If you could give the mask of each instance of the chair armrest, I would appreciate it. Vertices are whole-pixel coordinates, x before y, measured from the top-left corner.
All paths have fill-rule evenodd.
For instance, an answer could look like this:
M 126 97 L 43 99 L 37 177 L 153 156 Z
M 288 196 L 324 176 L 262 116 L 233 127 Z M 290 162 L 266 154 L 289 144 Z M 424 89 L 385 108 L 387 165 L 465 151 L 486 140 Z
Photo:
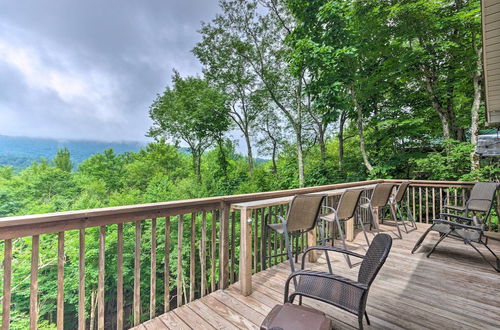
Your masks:
M 309 252 L 314 250 L 331 251 L 345 254 L 363 259 L 364 259 L 365 256 L 351 251 L 339 248 L 328 246 L 314 246 L 309 248 L 303 253 L 302 260 L 301 268 L 303 271 L 305 263 L 305 258 L 308 253 Z
M 368 291 L 368 285 L 361 283 L 336 275 L 328 273 L 309 270 L 299 270 L 289 275 L 285 284 L 285 292 L 284 294 L 285 302 L 287 302 L 289 294 L 289 286 L 291 281 L 296 277 L 304 275 L 308 276 L 312 276 L 320 278 L 325 278 L 334 281 L 341 282 L 348 285 L 364 291 Z
M 458 227 L 459 228 L 476 230 L 477 231 L 483 231 L 483 229 L 482 227 L 467 225 L 463 224 L 453 221 L 446 220 L 442 219 L 437 219 L 433 220 L 434 223 L 438 223 L 447 224 L 454 228 L 454 229 Z
M 265 217 L 265 221 L 264 225 L 266 225 L 270 222 L 268 222 L 269 218 L 274 216 L 275 217 L 279 219 L 280 219 L 283 224 L 286 224 L 286 219 L 283 217 L 277 214 L 271 213 L 267 213 Z
M 444 220 L 446 220 L 442 217 L 451 218 L 449 217 L 454 218 L 467 221 L 470 222 L 474 222 L 474 219 L 472 218 L 467 217 L 453 214 L 447 213 L 440 213 L 440 219 Z

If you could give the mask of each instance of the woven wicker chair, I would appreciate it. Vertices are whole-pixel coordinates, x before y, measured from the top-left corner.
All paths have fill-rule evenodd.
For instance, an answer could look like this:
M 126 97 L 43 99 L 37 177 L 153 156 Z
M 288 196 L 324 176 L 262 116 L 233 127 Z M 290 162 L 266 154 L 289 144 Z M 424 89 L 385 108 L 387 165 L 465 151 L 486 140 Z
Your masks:
M 396 194 L 389 199 L 389 204 L 391 208 L 391 214 L 395 222 L 398 229 L 398 233 L 401 239 L 401 231 L 399 227 L 402 224 L 406 233 L 410 232 L 417 229 L 417 226 L 412 212 L 409 203 L 404 202 L 403 198 L 410 184 L 410 181 L 403 181 L 399 186 Z M 409 231 L 406 223 L 409 222 L 409 225 L 412 227 Z
M 285 303 L 293 303 L 295 297 L 299 295 L 299 305 L 303 297 L 312 298 L 335 306 L 358 316 L 359 329 L 363 329 L 363 316 L 365 316 L 368 325 L 371 325 L 366 310 L 366 305 L 368 293 L 371 285 L 376 276 L 383 265 L 390 251 L 392 244 L 392 238 L 386 234 L 379 234 L 375 236 L 369 248 L 364 256 L 357 253 L 346 250 L 333 247 L 325 246 L 312 247 L 306 250 L 302 258 L 302 269 L 291 274 L 288 278 L 285 285 L 284 299 Z M 357 281 L 340 276 L 328 273 L 308 270 L 304 270 L 306 253 L 314 250 L 318 250 L 338 252 L 363 259 L 359 271 Z M 294 292 L 290 294 L 290 281 L 299 279 Z
M 286 219 L 276 214 L 267 214 L 265 218 L 264 231 L 263 268 L 267 269 L 267 259 L 278 256 L 287 255 L 289 260 L 292 273 L 294 270 L 293 253 L 291 243 L 291 236 L 297 235 L 298 236 L 315 228 L 321 207 L 326 195 L 322 194 L 307 194 L 303 195 L 298 195 L 294 197 L 288 210 Z M 285 236 L 286 253 L 282 253 L 269 256 L 266 254 L 268 237 L 270 230 L 277 234 Z M 274 223 L 270 223 L 270 218 L 272 217 L 278 218 L 280 222 Z
M 339 234 L 343 244 L 343 248 L 347 250 L 344 233 L 341 226 L 341 222 L 344 222 L 352 218 L 355 214 L 362 191 L 363 190 L 347 190 L 342 195 L 336 209 L 328 206 L 323 207 L 331 212 L 320 216 L 320 220 L 330 224 L 335 223 L 337 226 Z M 322 224 L 318 224 L 320 231 L 321 238 L 323 247 L 326 245 L 325 231 Z M 354 267 L 348 254 L 343 254 L 350 268 Z M 331 274 L 332 272 L 331 264 L 326 250 L 325 252 L 328 266 Z M 360 218 L 358 217 L 359 222 L 364 231 L 364 226 Z M 368 239 L 365 232 L 366 243 L 369 244 Z M 332 239 L 332 247 L 333 245 L 333 237 Z
M 393 189 L 396 185 L 392 183 L 378 183 L 375 187 L 370 198 L 365 197 L 361 197 L 361 203 L 360 205 L 362 208 L 369 209 L 372 216 L 371 221 L 370 230 L 373 226 L 378 234 L 380 232 L 379 225 L 375 220 L 376 218 L 374 210 L 384 206 L 388 205 Z M 397 220 L 394 213 L 391 207 L 391 214 L 393 218 L 396 222 Z M 369 243 L 364 226 L 362 228 L 366 239 Z M 400 239 L 402 237 L 398 227 Z
M 487 220 L 490 215 L 496 191 L 500 186 L 498 183 L 487 183 L 481 182 L 475 184 L 471 192 L 470 197 L 464 207 L 456 206 L 446 206 L 447 209 L 464 212 L 465 216 L 447 213 L 441 213 L 439 219 L 434 219 L 432 224 L 417 241 L 411 252 L 414 253 L 422 244 L 429 232 L 434 231 L 439 233 L 440 237 L 427 254 L 427 258 L 434 252 L 436 248 L 445 238 L 450 237 L 463 240 L 464 244 L 470 245 L 473 249 L 477 251 L 484 260 L 498 272 L 500 272 L 500 258 L 488 247 L 488 239 L 500 239 L 499 233 L 493 233 L 487 232 Z M 495 263 L 490 262 L 485 256 L 474 244 L 483 245 L 492 255 L 495 259 Z M 478 213 L 486 214 L 482 219 L 477 217 Z M 469 213 L 473 213 L 474 217 L 469 217 Z

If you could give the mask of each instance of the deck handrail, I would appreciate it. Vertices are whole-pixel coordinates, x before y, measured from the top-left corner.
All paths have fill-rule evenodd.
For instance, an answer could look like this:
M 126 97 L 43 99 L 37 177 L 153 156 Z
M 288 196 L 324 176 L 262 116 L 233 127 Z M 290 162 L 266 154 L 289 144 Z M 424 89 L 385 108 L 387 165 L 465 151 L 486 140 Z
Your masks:
M 110 242 L 105 240 L 112 224 L 111 231 L 116 230 L 116 251 L 117 273 L 112 275 L 116 280 L 116 295 L 111 304 L 117 315 L 112 317 L 112 324 L 118 328 L 139 324 L 146 314 L 141 303 L 141 265 L 141 246 L 145 232 L 151 231 L 149 254 L 150 263 L 149 318 L 155 317 L 158 307 L 156 296 L 157 263 L 164 262 L 160 270 L 165 285 L 162 292 L 164 312 L 173 307 L 182 305 L 219 288 L 224 288 L 238 280 L 238 263 L 240 258 L 237 251 L 240 237 L 237 210 L 231 210 L 231 204 L 255 201 L 337 189 L 352 188 L 386 182 L 397 183 L 408 180 L 392 179 L 362 181 L 276 191 L 223 196 L 164 202 L 32 215 L 15 216 L 0 218 L 0 239 L 3 243 L 4 263 L 3 271 L 2 326 L 8 327 L 10 323 L 12 260 L 17 238 L 32 236 L 31 242 L 30 311 L 31 326 L 37 324 L 38 314 L 37 299 L 40 294 L 38 286 L 40 255 L 46 251 L 40 250 L 40 235 L 57 233 L 57 304 L 56 323 L 60 328 L 64 323 L 64 294 L 65 232 L 79 230 L 79 276 L 78 325 L 81 330 L 88 326 L 86 315 L 90 306 L 86 305 L 85 284 L 86 263 L 85 258 L 85 242 L 86 228 L 99 227 L 97 239 L 98 245 L 98 284 L 96 300 L 96 325 L 100 329 L 110 325 L 109 315 L 105 317 L 105 312 L 111 308 L 106 305 L 105 264 Z M 455 202 L 464 202 L 466 191 L 471 188 L 474 182 L 410 180 L 411 184 L 407 200 L 412 206 L 418 221 L 427 222 L 438 212 L 445 195 Z M 286 213 L 287 203 L 253 210 L 256 220 L 251 225 L 252 247 L 244 249 L 252 274 L 262 269 L 262 228 L 264 216 L 268 212 Z M 134 243 L 134 287 L 131 307 L 128 311 L 133 319 L 130 324 L 126 322 L 124 284 L 124 241 L 130 244 Z M 135 223 L 135 240 L 126 240 L 124 230 L 126 223 Z M 283 248 L 282 242 L 276 239 L 267 246 L 275 252 Z M 163 235 L 164 251 L 157 256 L 158 238 Z M 189 245 L 189 267 L 185 267 L 185 254 L 182 247 Z M 169 267 L 171 255 L 177 256 L 177 265 L 174 270 Z M 172 224 L 177 226 L 177 243 L 171 239 Z M 302 237 L 300 252 L 307 248 L 304 237 Z M 339 200 L 332 197 L 326 202 L 332 204 Z M 164 225 L 162 234 L 157 233 Z M 279 256 L 274 262 L 280 262 Z M 368 216 L 361 213 L 361 218 Z M 172 304 L 174 296 L 176 303 Z

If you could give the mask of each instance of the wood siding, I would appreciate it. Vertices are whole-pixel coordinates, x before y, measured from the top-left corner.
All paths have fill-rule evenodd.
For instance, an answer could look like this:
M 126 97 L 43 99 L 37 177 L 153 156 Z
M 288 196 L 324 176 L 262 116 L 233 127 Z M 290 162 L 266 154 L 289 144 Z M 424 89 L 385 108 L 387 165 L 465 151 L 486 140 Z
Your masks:
M 500 2 L 497 0 L 482 0 L 482 17 L 483 39 L 484 72 L 485 82 L 485 90 L 486 100 L 487 120 L 489 126 L 500 126 Z

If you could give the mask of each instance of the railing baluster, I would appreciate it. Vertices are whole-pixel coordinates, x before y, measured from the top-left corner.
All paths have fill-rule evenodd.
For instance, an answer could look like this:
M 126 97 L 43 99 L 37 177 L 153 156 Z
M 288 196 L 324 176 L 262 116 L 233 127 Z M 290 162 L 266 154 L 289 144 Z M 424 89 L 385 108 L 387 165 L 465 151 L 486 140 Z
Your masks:
M 196 225 L 196 214 L 194 211 L 191 216 L 191 223 L 190 246 L 190 268 L 189 283 L 190 287 L 189 294 L 189 302 L 193 301 L 194 300 L 195 292 L 195 247 Z
M 412 187 L 413 193 L 412 195 L 413 199 L 413 213 L 412 213 L 415 219 L 417 220 L 416 207 L 416 188 L 414 187 Z
M 257 261 L 258 263 L 257 255 L 258 257 L 258 221 L 256 221 L 258 215 L 257 210 L 253 210 L 252 215 L 253 223 L 252 223 L 254 227 L 253 230 L 253 269 L 254 273 L 258 272 L 257 268 L 258 266 Z
M 235 222 L 236 221 L 235 212 L 232 213 L 231 222 L 231 263 L 230 278 L 231 284 L 235 282 L 235 263 L 236 253 L 235 249 L 236 245 L 235 243 L 236 239 Z
M 134 278 L 133 301 L 133 323 L 136 327 L 140 322 L 141 307 L 140 304 L 140 269 L 141 247 L 141 220 L 135 222 L 135 239 L 134 262 Z
M 32 244 L 31 267 L 30 290 L 30 329 L 37 329 L 38 311 L 38 274 L 39 252 L 39 235 L 33 235 L 32 238 Z
M 171 232 L 170 225 L 171 225 L 170 221 L 170 217 L 165 217 L 165 249 L 164 272 L 164 313 L 168 312 L 170 309 L 170 265 L 169 267 L 170 259 L 170 230 Z
M 435 197 L 436 197 L 435 194 L 435 188 L 432 188 L 432 219 L 435 219 L 436 218 L 435 211 L 436 207 L 435 209 L 435 200 L 436 202 Z
M 283 252 L 283 248 L 285 244 L 284 243 L 284 235 L 279 235 L 279 249 L 280 249 L 279 253 L 282 254 Z M 284 205 L 279 205 L 279 215 L 282 216 L 284 215 L 283 206 Z M 283 262 L 285 260 L 283 255 L 279 257 L 280 261 L 281 262 Z
M 264 235 L 265 225 L 264 227 L 265 217 L 265 208 L 260 208 L 261 218 L 261 227 L 260 246 L 260 260 L 261 262 L 260 267 L 261 271 L 265 269 L 263 267 L 264 265 L 264 250 L 265 246 Z
M 202 213 L 202 222 L 200 247 L 201 271 L 201 292 L 200 296 L 202 297 L 205 295 L 206 291 L 206 213 L 204 210 Z
M 211 292 L 215 291 L 216 287 L 215 278 L 215 268 L 216 256 L 215 258 L 216 250 L 216 212 L 214 209 L 212 212 L 212 216 L 211 237 L 211 288 Z
M 177 254 L 177 307 L 179 307 L 183 304 L 182 293 L 182 279 L 183 275 L 182 264 L 182 248 L 183 242 L 182 244 L 183 238 L 183 219 L 184 215 L 182 214 L 178 216 L 178 231 Z
M 427 224 L 429 221 L 429 202 L 428 198 L 429 196 L 428 189 L 426 186 L 425 191 L 425 206 L 426 212 L 425 216 L 426 222 Z
M 219 257 L 220 263 L 220 276 L 219 281 L 220 285 L 220 289 L 224 289 L 228 287 L 228 283 L 229 275 L 228 277 L 229 269 L 229 220 L 230 204 L 221 202 L 220 219 L 220 225 L 221 235 L 219 239 L 220 243 L 219 249 L 220 253 Z
M 422 221 L 422 212 L 423 214 L 422 209 L 422 187 L 419 187 L 419 219 L 421 223 Z
M 98 329 L 100 330 L 104 329 L 105 323 L 105 311 L 104 290 L 105 268 L 105 242 L 106 226 L 100 226 L 99 237 L 99 245 L 98 268 L 99 272 L 98 277 L 98 295 L 97 299 L 98 309 Z
M 57 329 L 64 329 L 64 265 L 65 261 L 64 250 L 64 232 L 58 232 L 58 255 L 57 278 Z
M 123 329 L 123 320 L 124 322 L 123 315 L 123 225 L 121 222 L 117 227 L 117 329 Z
M 439 199 L 439 203 L 440 213 L 443 213 L 443 188 L 439 188 L 439 193 L 440 195 Z
M 4 242 L 4 266 L 3 289 L 2 317 L 2 329 L 8 329 L 10 325 L 10 317 L 11 297 L 12 257 L 12 240 L 7 238 Z
M 150 319 L 154 318 L 156 314 L 156 231 L 157 219 L 153 218 L 151 221 L 151 263 L 150 286 Z
M 454 204 L 455 206 L 458 205 L 458 188 L 455 188 L 454 191 Z M 457 214 L 456 210 L 454 213 Z

